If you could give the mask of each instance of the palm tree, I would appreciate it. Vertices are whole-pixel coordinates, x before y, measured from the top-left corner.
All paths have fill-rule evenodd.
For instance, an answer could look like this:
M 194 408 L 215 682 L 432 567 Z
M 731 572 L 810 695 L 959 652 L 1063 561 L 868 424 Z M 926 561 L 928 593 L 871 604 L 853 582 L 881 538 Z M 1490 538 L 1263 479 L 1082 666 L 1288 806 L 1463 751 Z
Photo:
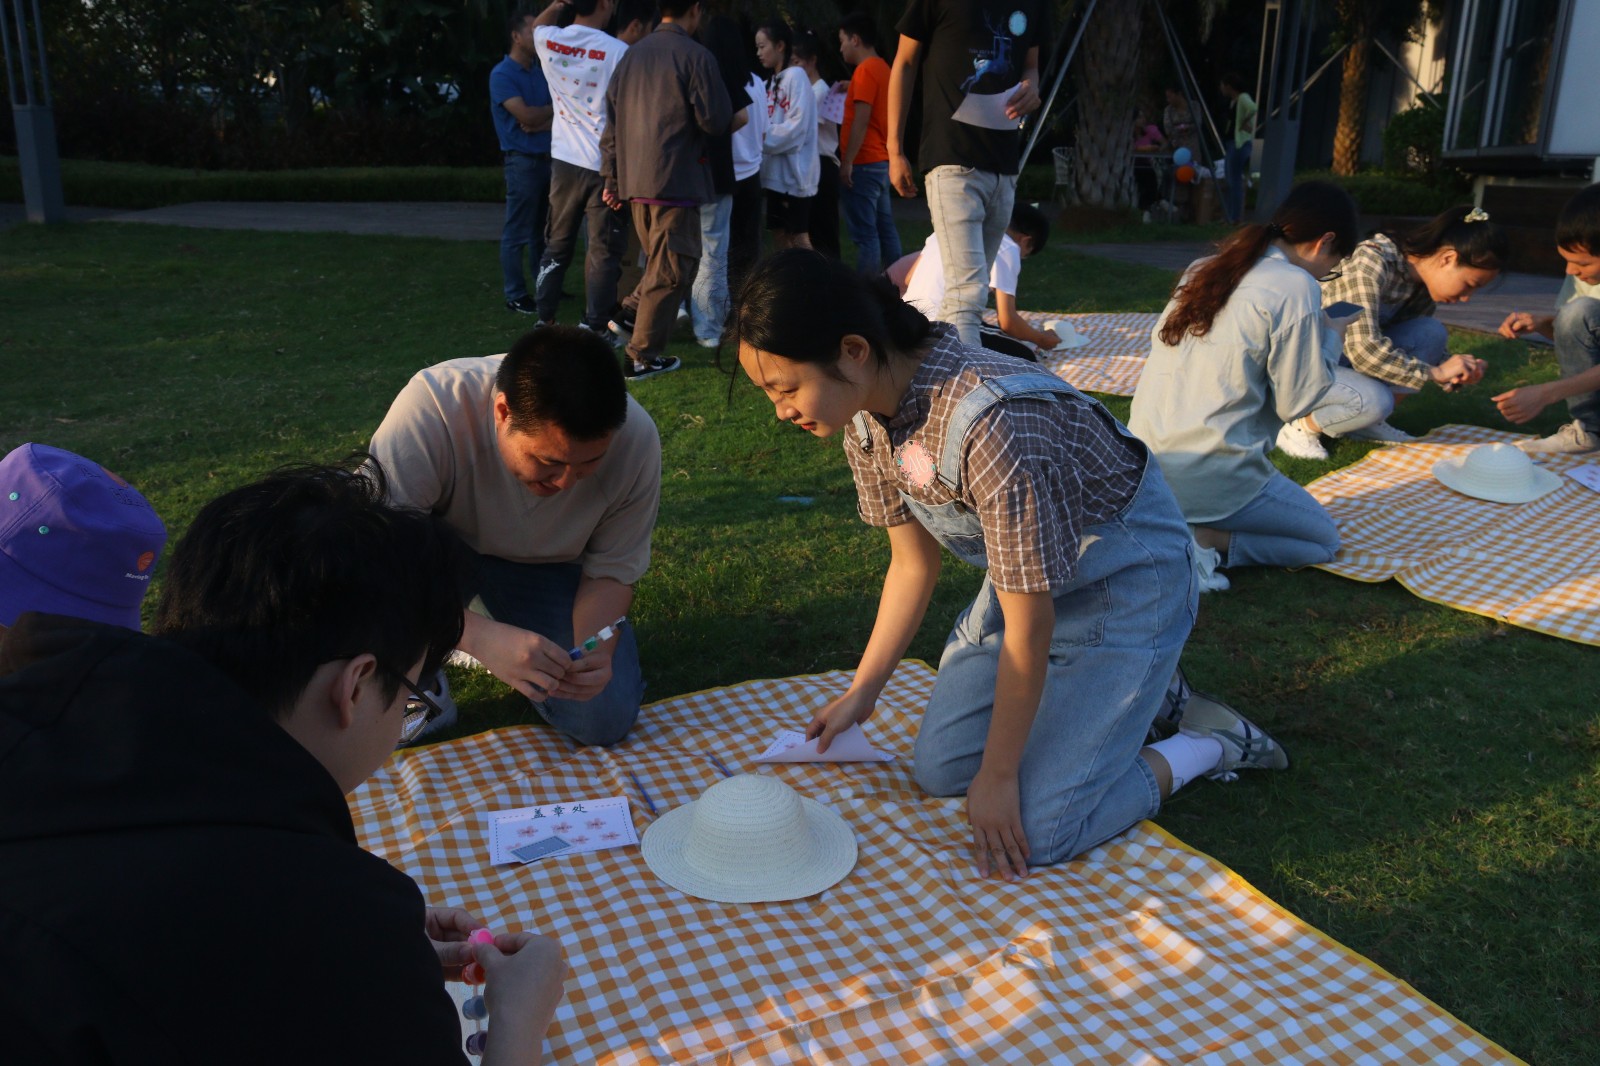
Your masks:
M 1104 210 L 1125 211 L 1136 203 L 1132 159 L 1129 151 L 1131 125 L 1146 62 L 1156 63 L 1167 54 L 1159 32 L 1152 38 L 1143 33 L 1147 12 L 1146 0 L 1099 0 L 1072 63 L 1077 96 L 1074 135 L 1076 145 L 1074 187 L 1079 203 Z M 1202 41 L 1208 37 L 1215 17 L 1227 0 L 1197 0 Z M 1081 1 L 1061 4 L 1064 18 Z M 1167 3 L 1176 8 L 1176 0 L 1149 0 L 1153 3 Z
M 1144 4 L 1138 0 L 1101 0 L 1091 14 L 1079 48 L 1072 61 L 1077 96 L 1075 134 L 1075 192 L 1080 203 L 1093 208 L 1123 211 L 1133 206 L 1135 195 L 1129 132 L 1131 127 L 1140 70 L 1140 45 Z
M 1424 14 L 1431 20 L 1439 17 L 1437 0 L 1336 0 L 1335 7 L 1340 26 L 1337 42 L 1347 46 L 1342 68 L 1339 109 L 1334 142 L 1333 172 L 1342 175 L 1351 175 L 1357 171 L 1364 130 L 1365 110 L 1374 37 L 1380 34 L 1395 39 L 1415 39 Z

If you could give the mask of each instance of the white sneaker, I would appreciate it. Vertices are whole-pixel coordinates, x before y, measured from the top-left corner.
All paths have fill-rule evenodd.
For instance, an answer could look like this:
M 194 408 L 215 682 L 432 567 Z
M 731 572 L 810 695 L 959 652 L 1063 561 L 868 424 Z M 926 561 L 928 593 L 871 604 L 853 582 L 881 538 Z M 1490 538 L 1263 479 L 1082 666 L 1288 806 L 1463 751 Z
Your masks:
M 715 349 L 719 347 L 721 342 L 719 338 L 703 338 L 697 337 L 696 340 L 697 345 L 706 349 Z
M 1582 454 L 1600 450 L 1600 436 L 1589 432 L 1580 422 L 1572 421 L 1552 435 L 1542 438 L 1519 440 L 1515 445 L 1527 454 Z
M 1329 456 L 1318 435 L 1305 427 L 1303 418 L 1283 425 L 1276 439 L 1276 447 L 1290 457 L 1312 460 L 1326 460 Z
M 1381 421 L 1363 428 L 1342 435 L 1345 439 L 1375 441 L 1387 443 L 1408 443 L 1416 441 L 1418 438 L 1393 426 L 1386 421 Z
M 1193 557 L 1198 581 L 1199 591 L 1203 593 L 1227 590 L 1230 586 L 1229 578 L 1218 572 L 1221 561 L 1220 551 L 1204 547 L 1194 541 L 1193 548 Z

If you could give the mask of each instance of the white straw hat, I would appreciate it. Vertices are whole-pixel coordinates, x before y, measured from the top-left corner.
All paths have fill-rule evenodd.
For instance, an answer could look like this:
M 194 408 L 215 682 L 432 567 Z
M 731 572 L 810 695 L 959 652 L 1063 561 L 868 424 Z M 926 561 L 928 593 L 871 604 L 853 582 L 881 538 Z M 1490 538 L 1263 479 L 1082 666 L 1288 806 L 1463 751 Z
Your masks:
M 1525 503 L 1540 498 L 1560 486 L 1561 477 L 1535 465 L 1525 453 L 1511 444 L 1492 443 L 1478 446 L 1459 457 L 1439 460 L 1433 467 L 1434 477 L 1447 487 L 1465 495 L 1498 503 Z
M 1048 320 L 1043 323 L 1043 329 L 1054 333 L 1061 339 L 1055 350 L 1061 350 L 1072 349 L 1083 346 L 1089 343 L 1089 338 L 1078 332 L 1071 321 L 1064 319 L 1060 320 Z
M 658 877 L 687 894 L 712 901 L 739 903 L 794 900 L 817 894 L 843 879 L 856 863 L 857 845 L 849 824 L 839 815 L 819 802 L 803 797 L 779 779 L 762 775 L 739 775 L 716 782 L 695 801 L 666 813 L 645 832 L 642 842 L 644 860 Z

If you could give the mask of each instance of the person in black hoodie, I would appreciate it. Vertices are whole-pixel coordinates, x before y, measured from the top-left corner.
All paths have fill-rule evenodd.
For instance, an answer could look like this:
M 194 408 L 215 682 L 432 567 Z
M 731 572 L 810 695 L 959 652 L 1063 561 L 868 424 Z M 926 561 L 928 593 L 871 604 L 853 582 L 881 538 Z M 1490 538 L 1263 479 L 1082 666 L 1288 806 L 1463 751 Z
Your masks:
M 461 1064 L 460 1025 L 443 981 L 474 961 L 485 971 L 491 1026 L 485 1064 L 537 1062 L 566 969 L 556 942 L 526 933 L 500 933 L 490 945 L 465 942 L 481 923 L 460 909 L 429 910 L 412 880 L 358 846 L 345 799 L 428 714 L 409 703 L 418 676 L 430 676 L 461 635 L 456 541 L 435 518 L 386 506 L 380 474 L 309 466 L 281 471 L 208 503 L 174 551 L 151 638 L 103 623 L 25 612 L 0 642 L 0 984 L 0 1063 Z

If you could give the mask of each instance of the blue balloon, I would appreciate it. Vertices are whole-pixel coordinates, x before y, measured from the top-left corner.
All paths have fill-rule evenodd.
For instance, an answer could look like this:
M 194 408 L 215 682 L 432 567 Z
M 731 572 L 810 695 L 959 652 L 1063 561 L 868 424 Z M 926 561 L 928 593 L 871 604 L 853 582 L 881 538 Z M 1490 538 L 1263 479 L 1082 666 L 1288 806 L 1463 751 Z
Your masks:
M 1191 150 L 1187 147 L 1178 147 L 1173 154 L 1173 161 L 1175 165 L 1180 166 L 1191 164 L 1193 157 Z

